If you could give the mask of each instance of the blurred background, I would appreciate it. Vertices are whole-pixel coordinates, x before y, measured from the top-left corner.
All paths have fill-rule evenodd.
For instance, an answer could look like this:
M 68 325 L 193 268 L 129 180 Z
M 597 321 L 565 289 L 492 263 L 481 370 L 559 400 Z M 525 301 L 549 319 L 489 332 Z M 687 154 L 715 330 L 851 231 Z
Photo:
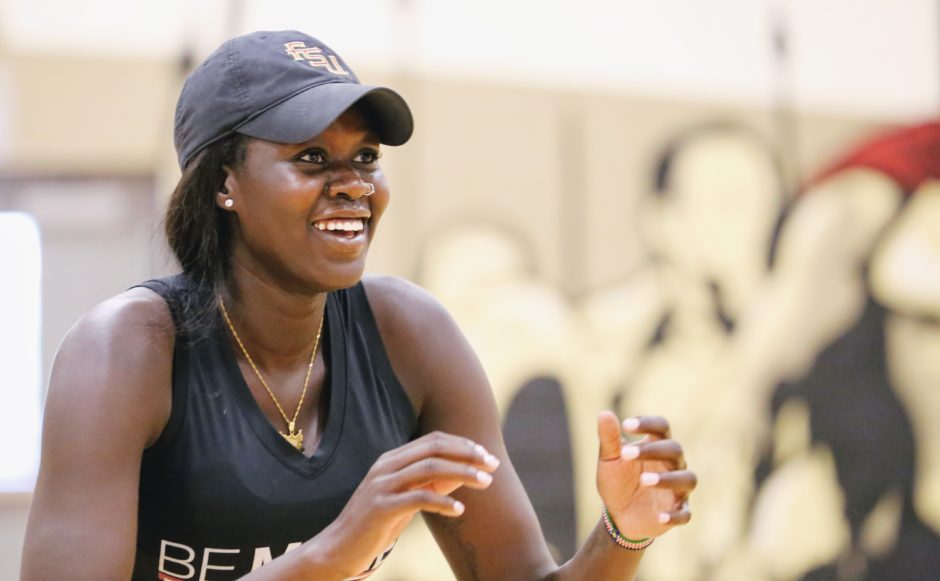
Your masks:
M 394 197 L 370 256 L 369 270 L 404 276 L 428 288 L 450 308 L 486 366 L 503 416 L 506 440 L 556 557 L 566 559 L 598 520 L 600 505 L 594 487 L 596 415 L 600 409 L 668 415 L 700 480 L 693 523 L 658 540 L 643 560 L 643 581 L 920 580 L 940 577 L 940 174 L 940 4 L 934 0 L 620 0 L 360 0 L 356 3 L 272 0 L 172 0 L 144 3 L 109 0 L 0 0 L 0 413 L 0 579 L 16 579 L 37 455 L 40 412 L 51 360 L 65 331 L 92 305 L 146 279 L 175 271 L 159 229 L 163 207 L 179 174 L 172 146 L 173 107 L 185 74 L 224 39 L 250 30 L 294 28 L 313 34 L 339 52 L 365 82 L 390 85 L 404 95 L 416 115 L 416 133 L 406 147 L 386 149 L 384 160 Z M 409 529 L 374 579 L 427 581 L 453 578 L 419 522 Z

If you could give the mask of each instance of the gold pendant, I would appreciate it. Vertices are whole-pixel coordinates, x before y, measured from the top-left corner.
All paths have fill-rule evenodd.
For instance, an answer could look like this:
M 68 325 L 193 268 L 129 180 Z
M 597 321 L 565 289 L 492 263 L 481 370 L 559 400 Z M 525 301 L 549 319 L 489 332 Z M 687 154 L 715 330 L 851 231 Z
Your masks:
M 298 430 L 295 432 L 295 422 L 289 422 L 289 433 L 279 432 L 287 441 L 299 451 L 303 453 L 303 435 L 302 430 Z

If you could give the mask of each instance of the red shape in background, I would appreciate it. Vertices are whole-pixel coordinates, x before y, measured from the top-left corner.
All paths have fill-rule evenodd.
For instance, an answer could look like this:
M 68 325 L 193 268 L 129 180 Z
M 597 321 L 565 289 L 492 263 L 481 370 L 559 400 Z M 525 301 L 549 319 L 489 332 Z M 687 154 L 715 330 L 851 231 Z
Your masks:
M 868 168 L 882 172 L 895 180 L 906 194 L 912 194 L 926 179 L 940 179 L 940 120 L 917 125 L 905 127 L 891 131 L 864 142 L 857 148 L 840 160 L 834 163 L 810 181 L 810 185 L 815 185 L 844 170 L 855 168 Z

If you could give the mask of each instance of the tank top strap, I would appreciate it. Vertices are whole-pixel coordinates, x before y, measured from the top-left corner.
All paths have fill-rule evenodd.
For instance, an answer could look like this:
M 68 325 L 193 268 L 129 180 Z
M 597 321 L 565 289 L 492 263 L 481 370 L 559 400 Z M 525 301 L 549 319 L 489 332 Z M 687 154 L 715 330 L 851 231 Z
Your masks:
M 394 370 L 382 337 L 363 282 L 360 282 L 354 286 L 340 292 L 340 303 L 344 304 L 347 314 L 344 318 L 344 324 L 348 326 L 348 333 L 353 339 L 350 352 L 353 366 L 360 369 L 369 369 L 375 380 L 361 384 L 351 383 L 351 388 L 355 391 L 365 385 L 370 385 L 381 388 L 381 393 L 365 394 L 357 394 L 362 400 L 375 402 L 383 411 L 374 410 L 373 416 L 387 418 L 395 424 L 397 430 L 409 434 L 410 439 L 418 434 L 418 419 L 416 411 L 406 389 L 399 380 Z
M 166 303 L 168 307 L 175 326 L 178 332 L 181 328 L 183 314 L 182 295 L 191 285 L 188 278 L 185 274 L 180 273 L 162 278 L 151 279 L 135 285 L 129 288 L 146 288 L 152 291 L 161 297 Z
M 172 443 L 180 429 L 187 404 L 188 386 L 187 382 L 177 380 L 182 376 L 186 376 L 190 371 L 189 349 L 187 336 L 183 331 L 183 308 L 184 294 L 191 284 L 185 274 L 180 273 L 170 276 L 147 280 L 129 288 L 147 288 L 161 297 L 168 307 L 176 330 L 174 343 L 170 415 L 162 432 L 155 442 L 144 451 L 145 464 L 163 455 L 168 446 Z
M 383 340 L 363 283 L 361 281 L 346 291 L 347 299 L 349 303 L 350 310 L 354 313 L 360 335 L 364 341 L 367 348 L 376 367 L 375 370 L 385 382 L 403 390 L 394 371 L 386 350 Z
M 362 323 L 362 331 L 369 342 L 369 347 L 382 347 L 381 338 L 376 320 L 366 293 L 364 283 L 361 281 L 352 287 L 346 289 L 345 293 L 351 312 L 357 314 L 357 320 Z

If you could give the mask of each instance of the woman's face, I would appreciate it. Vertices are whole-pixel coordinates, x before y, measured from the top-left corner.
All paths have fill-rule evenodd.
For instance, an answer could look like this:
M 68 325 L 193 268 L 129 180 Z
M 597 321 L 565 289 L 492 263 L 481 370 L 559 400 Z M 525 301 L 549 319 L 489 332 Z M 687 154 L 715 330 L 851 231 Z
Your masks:
M 369 127 L 363 114 L 355 108 L 350 108 L 319 135 L 301 144 L 285 144 L 253 139 L 247 143 L 243 164 L 226 170 L 225 191 L 218 195 L 220 208 L 229 197 L 235 202 L 230 210 L 235 216 L 233 259 L 235 268 L 247 268 L 253 273 L 295 292 L 326 291 L 353 286 L 362 277 L 368 247 L 374 235 L 377 224 L 389 201 L 388 185 L 379 163 L 379 138 Z

